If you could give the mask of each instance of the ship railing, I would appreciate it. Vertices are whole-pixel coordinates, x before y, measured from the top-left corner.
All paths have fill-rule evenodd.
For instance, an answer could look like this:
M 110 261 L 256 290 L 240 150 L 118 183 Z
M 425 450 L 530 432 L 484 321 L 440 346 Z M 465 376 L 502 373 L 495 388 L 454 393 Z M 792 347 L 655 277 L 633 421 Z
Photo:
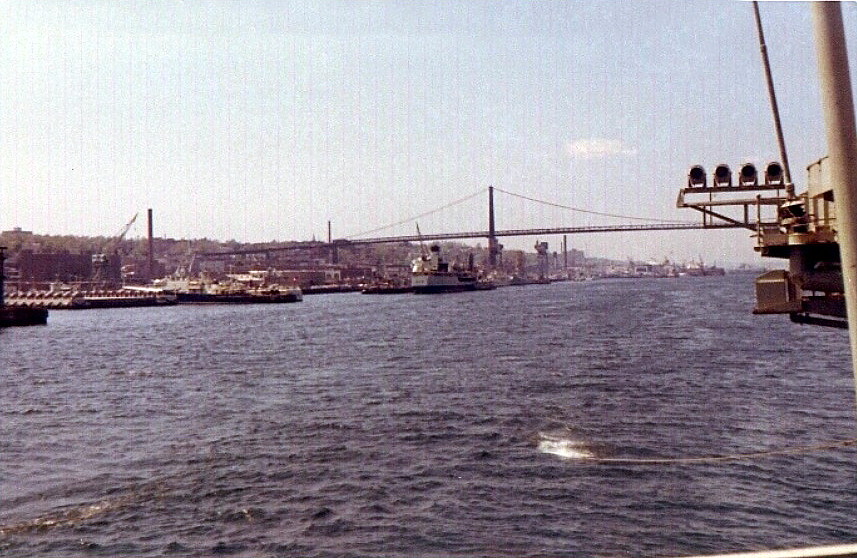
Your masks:
M 710 555 L 703 555 L 683 558 L 857 558 L 857 543 L 797 548 L 793 549 L 758 551 L 728 554 Z

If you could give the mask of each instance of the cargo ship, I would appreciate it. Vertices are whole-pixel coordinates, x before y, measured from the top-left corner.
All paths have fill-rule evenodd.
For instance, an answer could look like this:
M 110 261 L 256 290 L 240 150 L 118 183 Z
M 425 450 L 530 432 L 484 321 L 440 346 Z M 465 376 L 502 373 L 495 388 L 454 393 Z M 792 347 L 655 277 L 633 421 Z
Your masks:
M 472 255 L 467 269 L 462 269 L 445 261 L 440 252 L 440 247 L 436 243 L 430 247 L 428 254 L 423 254 L 412 262 L 411 287 L 415 294 L 426 294 L 456 292 L 490 289 L 490 285 L 486 283 L 480 283 L 473 266 Z

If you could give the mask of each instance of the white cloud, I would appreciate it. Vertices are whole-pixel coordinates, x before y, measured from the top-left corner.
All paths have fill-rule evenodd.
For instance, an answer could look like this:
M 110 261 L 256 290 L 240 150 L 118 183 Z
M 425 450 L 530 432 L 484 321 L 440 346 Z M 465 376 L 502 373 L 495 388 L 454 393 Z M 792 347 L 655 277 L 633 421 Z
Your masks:
M 635 155 L 637 152 L 636 148 L 625 145 L 622 141 L 599 138 L 577 140 L 567 143 L 566 148 L 568 154 L 573 157 L 585 159 L 600 158 L 618 155 L 629 156 Z

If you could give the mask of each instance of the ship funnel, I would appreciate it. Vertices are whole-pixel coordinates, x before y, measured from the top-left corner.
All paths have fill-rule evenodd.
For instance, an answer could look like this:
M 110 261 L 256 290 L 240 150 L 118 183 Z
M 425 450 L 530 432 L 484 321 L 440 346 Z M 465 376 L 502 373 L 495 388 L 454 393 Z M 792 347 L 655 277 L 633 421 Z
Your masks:
M 782 166 L 779 162 L 771 162 L 766 166 L 765 177 L 765 185 L 784 185 L 784 170 Z
M 756 167 L 751 163 L 747 163 L 742 165 L 739 172 L 739 186 L 758 186 L 758 175 Z
M 732 172 L 728 165 L 724 164 L 720 164 L 715 169 L 713 177 L 714 186 L 724 187 L 728 187 L 732 186 Z
M 707 181 L 706 177 L 705 170 L 701 165 L 695 165 L 688 171 L 688 187 L 700 186 L 705 187 L 707 186 Z

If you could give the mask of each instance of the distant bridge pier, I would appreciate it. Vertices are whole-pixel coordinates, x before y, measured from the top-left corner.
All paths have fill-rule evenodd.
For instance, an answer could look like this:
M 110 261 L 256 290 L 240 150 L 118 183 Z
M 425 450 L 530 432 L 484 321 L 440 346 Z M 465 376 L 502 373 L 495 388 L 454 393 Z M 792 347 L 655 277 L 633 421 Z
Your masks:
M 146 281 L 151 281 L 154 277 L 154 248 L 153 225 L 153 211 L 151 207 L 147 211 L 147 231 L 148 235 L 147 240 L 147 266 Z
M 568 269 L 568 254 L 567 235 L 563 235 L 563 241 L 562 241 L 564 261 L 564 268 L 563 268 L 566 272 Z
M 495 224 L 494 201 L 494 190 L 493 186 L 489 186 L 488 190 L 489 214 L 488 246 L 489 254 L 489 267 L 493 269 L 497 267 L 497 258 L 500 251 L 500 246 L 497 241 Z
M 335 265 L 339 263 L 337 243 L 334 243 L 332 237 L 332 231 L 331 222 L 329 219 L 327 223 L 328 227 L 328 238 L 327 242 L 329 247 L 329 257 L 330 263 Z

